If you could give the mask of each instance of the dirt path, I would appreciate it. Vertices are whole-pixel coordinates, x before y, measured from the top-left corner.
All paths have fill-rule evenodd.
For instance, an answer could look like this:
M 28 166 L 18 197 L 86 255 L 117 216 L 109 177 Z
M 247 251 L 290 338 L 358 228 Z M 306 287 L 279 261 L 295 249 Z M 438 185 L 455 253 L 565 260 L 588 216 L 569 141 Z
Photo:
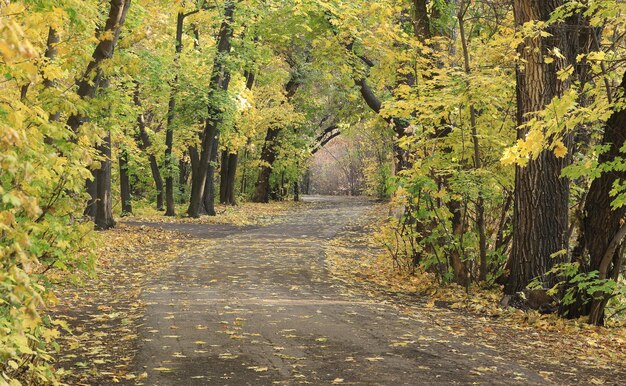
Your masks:
M 398 305 L 388 299 L 351 291 L 329 276 L 324 263 L 324 246 L 353 219 L 366 213 L 370 204 L 365 200 L 325 199 L 276 224 L 239 231 L 217 233 L 220 239 L 209 249 L 190 251 L 149 285 L 141 299 L 147 304 L 145 319 L 140 331 L 140 345 L 133 370 L 149 375 L 141 382 L 151 385 L 211 385 L 322 384 L 416 385 L 421 384 L 547 384 L 546 380 L 536 372 L 502 357 L 494 347 L 468 345 L 462 337 L 453 336 L 445 324 L 434 328 L 432 321 L 403 313 Z M 191 234 L 189 241 L 208 236 L 201 229 L 180 229 Z

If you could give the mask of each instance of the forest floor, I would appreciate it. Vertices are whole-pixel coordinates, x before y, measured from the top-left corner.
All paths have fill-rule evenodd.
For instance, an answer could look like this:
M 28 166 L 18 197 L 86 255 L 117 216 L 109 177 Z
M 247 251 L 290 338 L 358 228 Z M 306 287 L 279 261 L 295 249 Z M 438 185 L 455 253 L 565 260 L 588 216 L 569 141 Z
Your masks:
M 62 334 L 58 367 L 70 372 L 65 380 L 70 384 L 219 385 L 322 384 L 420 385 L 431 384 L 626 384 L 626 342 L 623 331 L 581 327 L 572 330 L 572 322 L 553 322 L 540 316 L 513 311 L 498 315 L 439 301 L 377 278 L 367 271 L 379 251 L 370 243 L 372 217 L 381 216 L 379 205 L 364 199 L 308 197 L 306 204 L 269 207 L 266 214 L 250 218 L 251 207 L 239 209 L 232 223 L 208 224 L 204 221 L 174 220 L 165 222 L 148 218 L 128 219 L 116 230 L 104 233 L 98 279 L 86 278 L 84 287 L 69 286 L 62 291 L 56 316 L 67 321 L 73 333 Z

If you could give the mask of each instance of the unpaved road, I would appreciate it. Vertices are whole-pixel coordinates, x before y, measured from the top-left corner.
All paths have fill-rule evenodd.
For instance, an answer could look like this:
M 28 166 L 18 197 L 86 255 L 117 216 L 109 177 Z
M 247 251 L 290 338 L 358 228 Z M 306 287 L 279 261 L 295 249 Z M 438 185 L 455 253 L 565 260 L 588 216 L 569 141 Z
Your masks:
M 404 314 L 393 302 L 347 290 L 329 275 L 324 264 L 324 246 L 351 221 L 367 212 L 370 205 L 367 201 L 336 198 L 319 200 L 308 208 L 276 224 L 239 231 L 210 233 L 204 224 L 183 230 L 190 234 L 189 243 L 194 243 L 197 238 L 215 238 L 213 246 L 191 250 L 160 276 L 155 278 L 143 295 L 147 307 L 134 369 L 137 373 L 147 372 L 148 377 L 140 381 L 148 385 L 209 385 L 336 384 L 398 385 L 463 384 L 547 384 L 546 380 L 534 371 L 505 359 L 489 348 L 466 344 L 463 340 L 450 334 L 444 327 L 438 329 L 425 319 Z

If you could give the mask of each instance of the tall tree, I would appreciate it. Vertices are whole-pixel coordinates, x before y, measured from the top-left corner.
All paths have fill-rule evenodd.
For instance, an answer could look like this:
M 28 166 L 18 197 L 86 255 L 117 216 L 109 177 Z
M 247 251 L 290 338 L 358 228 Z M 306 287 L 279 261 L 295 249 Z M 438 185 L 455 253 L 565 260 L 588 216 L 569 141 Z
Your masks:
M 192 172 L 192 185 L 190 203 L 187 213 L 190 217 L 199 217 L 203 197 L 211 160 L 215 158 L 213 154 L 213 143 L 218 140 L 219 134 L 218 127 L 222 120 L 222 105 L 224 97 L 219 94 L 228 91 L 230 80 L 230 75 L 226 65 L 226 61 L 231 48 L 231 41 L 233 34 L 233 29 L 232 25 L 234 16 L 235 4 L 234 0 L 226 0 L 224 7 L 224 19 L 219 31 L 217 41 L 217 51 L 212 71 L 209 95 L 208 115 L 205 121 L 201 146 L 201 151 L 197 162 L 197 166 Z
M 562 169 L 569 163 L 569 158 L 544 148 L 536 157 L 531 157 L 525 166 L 516 166 L 513 223 L 513 245 L 511 255 L 511 271 L 505 287 L 504 305 L 512 296 L 526 288 L 531 281 L 538 280 L 544 288 L 550 288 L 557 279 L 546 274 L 562 257 L 567 253 L 568 243 L 569 180 L 561 176 Z M 551 14 L 565 2 L 561 0 L 514 0 L 514 17 L 517 27 L 521 29 L 527 23 L 548 23 L 545 33 L 535 33 L 524 38 L 518 49 L 520 63 L 517 68 L 517 106 L 518 140 L 525 140 L 529 131 L 528 124 L 555 98 L 561 97 L 569 85 L 569 81 L 558 76 L 559 71 L 563 70 L 570 64 L 575 63 L 575 52 L 573 59 L 570 44 L 574 41 L 571 35 L 577 30 L 567 23 L 550 23 Z M 566 148 L 571 148 L 571 136 L 565 135 L 564 144 Z
M 183 48 L 183 42 L 184 20 L 189 16 L 200 11 L 195 10 L 185 13 L 181 12 L 177 12 L 175 40 L 175 51 L 174 64 L 176 73 L 170 86 L 171 90 L 168 105 L 166 136 L 166 141 L 165 160 L 164 164 L 166 173 L 165 186 L 166 216 L 175 216 L 174 187 L 174 161 L 172 152 L 173 148 L 174 135 L 173 124 L 175 116 L 176 106 L 176 102 L 179 74 L 178 64 Z
M 259 203 L 265 203 L 269 202 L 270 196 L 270 178 L 272 171 L 272 167 L 277 157 L 278 145 L 277 141 L 282 128 L 276 126 L 269 128 L 266 134 L 260 158 L 261 164 L 259 173 L 252 201 Z M 290 81 L 285 86 L 285 95 L 287 103 L 295 95 L 302 82 L 293 69 Z
M 618 280 L 622 264 L 622 259 L 624 246 L 623 242 L 626 235 L 626 226 L 624 222 L 626 215 L 626 206 L 613 207 L 613 198 L 610 193 L 617 181 L 626 181 L 626 172 L 618 167 L 617 170 L 610 170 L 602 172 L 598 178 L 594 179 L 585 200 L 580 232 L 577 245 L 574 251 L 574 258 L 581 263 L 581 270 L 587 273 L 598 271 L 598 280 Z M 612 164 L 623 157 L 622 149 L 626 142 L 626 108 L 622 105 L 626 98 L 626 71 L 616 93 L 614 102 L 615 110 L 606 123 L 602 140 L 602 145 L 609 146 L 608 150 L 600 155 L 598 161 L 602 165 Z M 589 316 L 590 323 L 600 325 L 604 323 L 604 311 L 611 294 L 601 291 L 591 294 L 584 292 L 578 294 L 580 299 L 571 306 L 566 308 L 569 317 Z
M 112 58 L 117 42 L 129 8 L 132 0 L 111 0 L 108 15 L 103 29 L 99 36 L 99 41 L 85 72 L 76 82 L 78 87 L 77 93 L 80 98 L 86 100 L 94 98 L 99 87 L 106 84 L 103 78 L 102 69 L 102 63 L 106 60 Z M 87 182 L 87 188 L 91 197 L 84 213 L 93 219 L 98 229 L 108 229 L 115 225 L 112 213 L 111 190 L 111 139 L 109 131 L 97 146 L 98 152 L 103 158 L 99 169 L 93 171 L 93 180 Z M 69 116 L 67 124 L 74 132 L 78 132 L 81 125 L 86 121 L 86 117 L 76 114 Z
M 220 203 L 232 205 L 236 205 L 235 194 L 235 186 L 239 154 L 238 149 L 228 149 L 224 151 L 220 168 Z M 245 71 L 244 75 L 246 82 L 246 90 L 252 90 L 255 80 L 255 74 L 251 71 Z M 254 42 L 258 42 L 256 38 Z

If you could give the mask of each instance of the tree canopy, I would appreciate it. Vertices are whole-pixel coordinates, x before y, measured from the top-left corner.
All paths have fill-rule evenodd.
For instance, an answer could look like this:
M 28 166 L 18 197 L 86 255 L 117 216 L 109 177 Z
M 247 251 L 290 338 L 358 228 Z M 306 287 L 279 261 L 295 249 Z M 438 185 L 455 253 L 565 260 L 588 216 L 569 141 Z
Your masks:
M 538 308 L 569 318 L 585 317 L 592 324 L 605 324 L 609 315 L 623 315 L 626 292 L 623 272 L 626 205 L 626 165 L 624 157 L 626 134 L 626 3 L 615 0 L 482 0 L 470 1 L 382 0 L 378 1 L 298 0 L 20 0 L 0 2 L 0 263 L 0 383 L 18 384 L 18 379 L 48 383 L 56 380 L 51 363 L 60 326 L 44 310 L 55 303 L 55 286 L 79 272 L 93 272 L 97 237 L 92 230 L 113 228 L 118 218 L 151 206 L 168 216 L 216 215 L 215 203 L 282 200 L 310 191 L 310 179 L 333 172 L 346 183 L 326 182 L 325 192 L 371 195 L 391 202 L 395 215 L 382 226 L 383 243 L 400 267 L 431 273 L 441 285 L 503 285 L 503 306 L 536 304 L 533 298 L 539 292 Z

